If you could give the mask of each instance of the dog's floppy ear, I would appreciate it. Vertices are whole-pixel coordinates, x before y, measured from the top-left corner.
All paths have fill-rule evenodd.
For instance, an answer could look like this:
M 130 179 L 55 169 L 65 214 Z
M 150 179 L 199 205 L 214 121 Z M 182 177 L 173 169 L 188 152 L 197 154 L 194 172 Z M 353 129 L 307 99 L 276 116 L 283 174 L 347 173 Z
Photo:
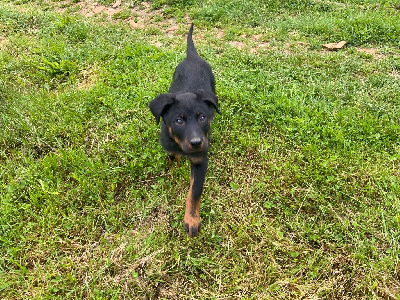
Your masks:
M 221 113 L 218 107 L 218 100 L 217 96 L 213 93 L 203 90 L 198 90 L 194 92 L 199 98 L 214 107 L 217 113 L 221 114 Z
M 156 119 L 156 123 L 158 124 L 160 120 L 160 118 L 174 102 L 175 100 L 175 94 L 169 93 L 165 94 L 162 94 L 158 96 L 150 102 L 149 106 L 152 113 Z

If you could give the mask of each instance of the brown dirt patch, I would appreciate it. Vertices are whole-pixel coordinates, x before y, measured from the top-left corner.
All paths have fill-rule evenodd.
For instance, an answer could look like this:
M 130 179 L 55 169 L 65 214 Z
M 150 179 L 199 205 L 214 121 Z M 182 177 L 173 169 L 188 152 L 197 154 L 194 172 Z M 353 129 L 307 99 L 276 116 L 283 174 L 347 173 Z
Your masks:
M 223 29 L 218 29 L 217 34 L 216 32 L 216 37 L 219 38 L 223 38 L 225 35 L 225 33 Z
M 240 50 L 244 49 L 246 46 L 247 45 L 243 42 L 237 41 L 232 41 L 228 43 L 231 45 L 231 46 L 236 48 Z
M 263 35 L 261 34 L 256 34 L 254 35 L 253 35 L 249 38 L 253 41 L 260 41 L 263 37 Z
M 400 72 L 396 70 L 392 72 L 388 75 L 395 77 L 396 78 L 400 78 Z
M 84 70 L 82 70 L 80 75 L 77 79 L 77 88 L 80 90 L 85 90 L 90 88 L 94 86 L 96 83 L 98 79 L 99 70 L 95 65 Z
M 258 43 L 256 47 L 252 47 L 250 50 L 251 53 L 256 54 L 261 50 L 264 50 L 270 47 L 270 43 L 264 42 L 262 43 Z
M 357 51 L 363 53 L 371 55 L 375 58 L 380 59 L 384 57 L 384 56 L 378 49 L 372 48 L 356 48 Z
M 0 46 L 1 46 L 6 43 L 7 39 L 5 37 L 1 36 L 0 37 Z
M 156 10 L 151 10 L 151 3 L 144 1 L 133 6 L 118 0 L 108 6 L 100 4 L 91 0 L 86 1 L 82 1 L 69 6 L 62 2 L 55 4 L 55 9 L 61 13 L 65 13 L 68 9 L 87 17 L 105 17 L 108 22 L 124 22 L 130 25 L 131 28 L 135 29 L 142 28 L 146 28 L 151 25 L 155 25 L 170 36 L 176 34 L 179 30 L 176 20 L 172 18 L 167 18 L 164 12 L 166 6 Z M 115 18 L 115 14 L 125 11 L 129 12 L 129 17 L 122 19 Z M 187 23 L 191 22 L 190 18 L 186 16 Z

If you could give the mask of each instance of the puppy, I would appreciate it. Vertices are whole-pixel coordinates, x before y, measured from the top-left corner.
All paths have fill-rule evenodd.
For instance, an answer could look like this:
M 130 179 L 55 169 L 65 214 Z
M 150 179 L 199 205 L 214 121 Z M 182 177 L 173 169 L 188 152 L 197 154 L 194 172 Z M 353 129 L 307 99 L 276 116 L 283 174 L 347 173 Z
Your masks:
M 219 114 L 218 99 L 215 92 L 215 80 L 210 65 L 198 55 L 192 39 L 193 27 L 192 23 L 187 38 L 187 57 L 177 66 L 173 75 L 173 80 L 168 92 L 160 95 L 150 102 L 149 107 L 158 124 L 162 116 L 160 140 L 163 147 L 168 154 L 170 165 L 173 160 L 177 160 L 178 164 L 180 155 L 187 157 L 191 163 L 191 175 L 189 192 L 186 201 L 184 219 L 184 229 L 189 236 L 195 236 L 199 234 L 201 226 L 200 221 L 200 198 L 202 193 L 208 162 L 207 154 L 210 142 L 211 124 L 216 110 Z

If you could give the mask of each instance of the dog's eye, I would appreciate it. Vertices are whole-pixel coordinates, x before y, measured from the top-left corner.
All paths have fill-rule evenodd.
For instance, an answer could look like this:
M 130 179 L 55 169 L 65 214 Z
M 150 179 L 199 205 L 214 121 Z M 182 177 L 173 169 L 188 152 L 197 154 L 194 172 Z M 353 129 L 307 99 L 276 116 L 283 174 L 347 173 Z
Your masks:
M 206 120 L 206 116 L 204 115 L 200 115 L 199 117 L 199 121 L 202 122 L 204 122 Z
M 175 121 L 176 124 L 181 125 L 184 123 L 183 119 L 179 117 L 179 119 L 178 117 Z

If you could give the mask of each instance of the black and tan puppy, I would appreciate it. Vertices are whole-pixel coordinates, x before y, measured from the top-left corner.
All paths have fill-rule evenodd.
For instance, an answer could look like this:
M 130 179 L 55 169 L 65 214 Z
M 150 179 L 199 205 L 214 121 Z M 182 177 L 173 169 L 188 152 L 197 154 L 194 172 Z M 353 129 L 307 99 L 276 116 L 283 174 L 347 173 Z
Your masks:
M 150 102 L 150 108 L 158 124 L 162 116 L 161 134 L 160 141 L 168 155 L 170 163 L 175 159 L 179 162 L 179 155 L 185 155 L 191 162 L 191 174 L 190 187 L 186 202 L 184 221 L 185 231 L 191 236 L 196 236 L 200 231 L 200 198 L 202 193 L 208 162 L 207 154 L 211 129 L 211 122 L 214 116 L 214 111 L 220 112 L 218 108 L 218 100 L 215 94 L 215 80 L 210 65 L 197 54 L 192 38 L 193 24 L 189 31 L 187 41 L 187 57 L 176 68 L 173 76 L 173 80 L 168 93 L 160 95 Z

